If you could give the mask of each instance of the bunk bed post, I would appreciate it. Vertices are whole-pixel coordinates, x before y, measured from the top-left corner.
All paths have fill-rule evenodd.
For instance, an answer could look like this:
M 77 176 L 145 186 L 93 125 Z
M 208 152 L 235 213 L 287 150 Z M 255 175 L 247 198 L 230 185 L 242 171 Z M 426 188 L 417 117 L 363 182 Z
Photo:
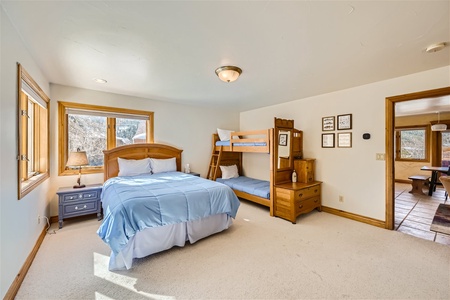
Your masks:
M 268 133 L 269 141 L 269 153 L 270 159 L 269 157 L 270 163 L 270 208 L 270 216 L 274 216 L 274 183 L 273 185 L 274 175 L 273 160 L 274 160 L 273 156 L 274 150 L 274 129 L 270 128 Z

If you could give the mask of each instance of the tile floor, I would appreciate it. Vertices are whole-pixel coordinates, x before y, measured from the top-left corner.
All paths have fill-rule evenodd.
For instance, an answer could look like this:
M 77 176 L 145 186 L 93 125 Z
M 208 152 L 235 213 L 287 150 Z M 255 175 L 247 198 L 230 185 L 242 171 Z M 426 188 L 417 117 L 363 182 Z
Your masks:
M 437 208 L 440 203 L 444 203 L 445 199 L 443 188 L 438 186 L 436 190 L 431 197 L 427 195 L 421 195 L 408 193 L 411 189 L 411 184 L 395 183 L 395 229 L 398 231 L 421 238 L 437 242 L 443 244 L 450 245 L 450 235 L 430 231 L 430 226 Z M 446 203 L 450 205 L 450 199 L 448 199 Z M 428 194 L 428 191 L 424 189 L 424 193 Z

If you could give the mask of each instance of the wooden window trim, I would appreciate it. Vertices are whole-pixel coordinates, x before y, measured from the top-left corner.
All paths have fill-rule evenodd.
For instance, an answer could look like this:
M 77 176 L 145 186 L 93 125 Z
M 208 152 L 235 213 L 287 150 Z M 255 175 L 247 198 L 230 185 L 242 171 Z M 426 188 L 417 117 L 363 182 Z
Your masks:
M 18 62 L 18 87 L 17 91 L 18 103 L 18 147 L 17 151 L 18 169 L 18 199 L 21 199 L 48 178 L 50 177 L 50 168 L 49 164 L 50 160 L 50 148 L 49 139 L 50 133 L 49 129 L 50 115 L 50 99 L 43 91 L 26 70 Z M 28 119 L 22 116 L 22 109 L 28 110 L 28 96 L 24 98 L 22 90 L 22 80 L 45 102 L 46 108 L 36 105 L 34 111 L 35 112 L 34 119 L 34 152 L 33 169 L 40 173 L 30 178 L 29 179 L 28 172 L 27 161 L 21 159 L 21 155 L 27 155 L 28 151 Z M 21 178 L 27 178 L 24 180 Z
M 430 147 L 431 127 L 428 125 L 415 125 L 413 126 L 406 126 L 396 127 L 394 133 L 395 131 L 395 136 L 394 140 L 396 147 L 395 146 L 396 151 L 395 156 L 395 161 L 404 162 L 430 162 Z M 402 131 L 403 130 L 425 130 L 425 158 L 423 159 L 411 159 L 401 158 L 399 154 L 401 150 L 400 143 L 398 135 L 398 131 Z
M 147 143 L 154 143 L 153 133 L 154 135 L 154 112 L 145 111 L 121 108 L 101 106 L 95 105 L 58 101 L 58 176 L 74 175 L 78 174 L 78 170 L 74 169 L 66 169 L 65 165 L 68 158 L 67 148 L 68 150 L 68 136 L 67 132 L 68 128 L 68 117 L 66 113 L 66 109 L 75 109 L 90 110 L 111 113 L 123 113 L 133 115 L 143 115 L 148 117 L 146 131 Z M 115 147 L 116 143 L 115 130 L 115 118 L 107 118 L 107 149 L 111 149 Z M 82 172 L 84 174 L 104 173 L 104 169 L 103 166 L 99 167 L 83 167 Z

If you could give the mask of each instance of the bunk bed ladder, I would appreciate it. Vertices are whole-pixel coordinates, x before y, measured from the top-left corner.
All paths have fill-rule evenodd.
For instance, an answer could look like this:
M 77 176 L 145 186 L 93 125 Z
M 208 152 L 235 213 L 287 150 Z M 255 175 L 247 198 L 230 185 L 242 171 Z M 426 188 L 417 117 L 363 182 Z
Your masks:
M 206 178 L 215 181 L 217 176 L 217 172 L 219 167 L 222 155 L 223 147 L 224 146 L 220 146 L 220 150 L 218 151 L 215 150 L 213 146 L 213 149 L 210 162 L 209 167 L 208 173 Z

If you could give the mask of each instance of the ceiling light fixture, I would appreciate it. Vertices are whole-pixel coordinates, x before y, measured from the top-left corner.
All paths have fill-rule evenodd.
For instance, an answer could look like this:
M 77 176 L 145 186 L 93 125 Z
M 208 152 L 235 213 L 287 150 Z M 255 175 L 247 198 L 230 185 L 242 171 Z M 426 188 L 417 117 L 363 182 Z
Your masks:
M 241 75 L 242 71 L 239 67 L 233 66 L 223 66 L 216 69 L 215 72 L 220 79 L 225 82 L 232 82 L 238 79 L 239 76 Z
M 102 83 L 103 84 L 107 83 L 107 80 L 99 78 L 94 78 L 93 80 L 97 83 Z
M 438 113 L 438 120 L 437 124 L 432 125 L 431 128 L 432 131 L 445 131 L 447 129 L 447 125 L 446 124 L 442 124 L 438 123 L 440 122 L 440 112 L 436 112 Z
M 444 49 L 447 44 L 444 42 L 440 42 L 442 43 L 436 43 L 431 45 L 427 47 L 425 51 L 428 53 L 436 52 L 441 50 Z

